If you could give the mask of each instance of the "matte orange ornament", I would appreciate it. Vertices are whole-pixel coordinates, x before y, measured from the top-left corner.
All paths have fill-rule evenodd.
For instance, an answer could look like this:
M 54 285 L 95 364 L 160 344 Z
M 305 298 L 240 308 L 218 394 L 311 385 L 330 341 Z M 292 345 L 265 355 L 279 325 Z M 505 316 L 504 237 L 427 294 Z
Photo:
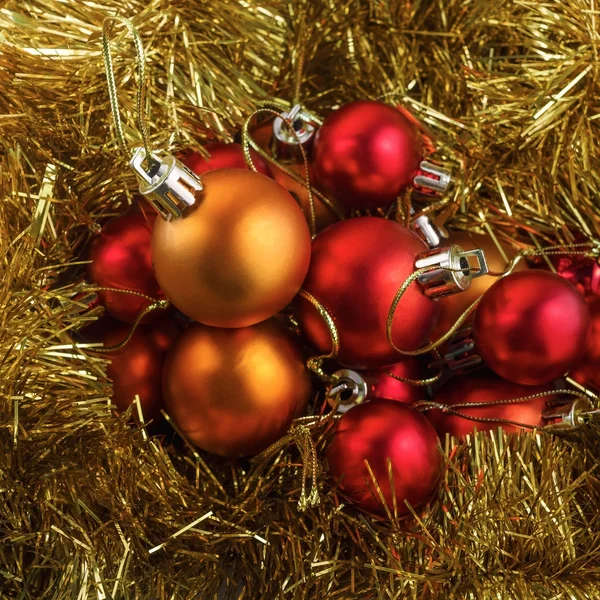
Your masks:
M 444 297 L 439 299 L 440 318 L 431 335 L 431 340 L 437 340 L 451 328 L 459 317 L 471 304 L 497 281 L 498 277 L 486 275 L 472 279 L 470 287 L 466 290 L 459 293 Z M 484 251 L 489 270 L 493 272 L 503 272 L 508 265 L 490 236 L 460 231 L 451 231 L 448 239 L 444 241 L 443 245 L 457 244 L 465 250 L 480 248 Z M 516 251 L 507 245 L 501 245 L 510 261 L 516 254 Z M 522 258 L 513 271 L 519 271 L 528 269 L 526 262 Z
M 273 319 L 245 328 L 236 329 L 214 328 L 194 323 L 187 329 L 169 355 L 164 372 L 164 395 L 169 413 L 188 440 L 204 450 L 226 456 L 247 456 L 259 453 L 286 433 L 296 412 L 301 413 L 300 408 L 305 407 L 310 395 L 310 379 L 298 346 L 290 334 L 279 321 Z
M 167 297 L 185 315 L 204 324 L 221 327 L 244 327 L 267 319 L 285 307 L 298 292 L 308 269 L 311 247 L 309 228 L 300 207 L 286 190 L 270 178 L 248 170 L 222 169 L 205 173 L 202 177 L 203 190 L 196 192 L 196 203 L 187 208 L 181 217 L 168 220 L 156 219 L 152 242 L 152 255 L 156 276 Z

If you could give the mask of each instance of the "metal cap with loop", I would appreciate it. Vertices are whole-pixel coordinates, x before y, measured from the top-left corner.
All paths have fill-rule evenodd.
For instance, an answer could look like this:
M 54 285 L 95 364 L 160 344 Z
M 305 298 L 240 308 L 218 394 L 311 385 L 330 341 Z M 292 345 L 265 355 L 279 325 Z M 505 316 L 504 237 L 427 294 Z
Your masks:
M 445 366 L 449 369 L 456 375 L 462 375 L 470 373 L 483 365 L 481 357 L 475 353 L 475 343 L 471 336 L 471 330 L 469 326 L 456 332 L 449 344 L 445 347 L 444 352 L 440 359 L 432 362 L 428 367 L 442 370 Z
M 327 393 L 327 399 L 328 403 L 332 408 L 337 406 L 337 412 L 344 413 L 355 406 L 364 402 L 367 396 L 368 391 L 368 387 L 366 382 L 362 376 L 356 372 L 351 370 L 339 370 L 333 374 L 334 383 Z
M 592 416 L 600 414 L 600 410 L 593 407 L 591 402 L 584 398 L 576 398 L 573 402 L 554 406 L 549 406 L 543 413 L 543 418 L 549 422 L 545 429 L 552 431 L 570 431 L 579 427 L 589 422 Z
M 181 217 L 185 209 L 196 203 L 195 194 L 203 189 L 201 179 L 172 155 L 161 157 L 153 152 L 148 160 L 145 147 L 140 147 L 135 150 L 130 163 L 139 181 L 139 191 L 163 218 L 168 221 L 175 217 Z
M 415 264 L 416 269 L 438 267 L 421 274 L 418 279 L 424 288 L 425 296 L 439 298 L 468 289 L 472 279 L 487 274 L 489 271 L 483 250 L 479 249 L 464 251 L 459 245 L 453 245 L 449 247 L 432 249 L 419 255 Z
M 305 146 L 312 141 L 316 129 L 316 125 L 312 116 L 300 104 L 296 104 L 287 112 L 282 113 L 274 119 L 273 123 L 274 145 L 274 154 L 279 160 L 288 161 L 299 161 L 304 160 L 299 149 L 300 145 Z M 292 123 L 293 132 L 289 125 L 284 119 Z
M 414 186 L 419 191 L 426 193 L 432 193 L 442 194 L 446 192 L 452 181 L 451 172 L 447 169 L 436 164 L 425 161 L 421 161 L 418 172 L 413 181 Z

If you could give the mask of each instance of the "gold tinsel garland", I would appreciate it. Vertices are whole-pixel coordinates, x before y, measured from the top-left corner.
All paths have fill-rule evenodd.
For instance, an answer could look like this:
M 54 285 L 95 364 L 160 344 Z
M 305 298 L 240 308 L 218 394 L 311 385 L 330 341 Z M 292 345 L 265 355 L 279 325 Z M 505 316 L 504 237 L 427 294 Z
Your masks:
M 412 524 L 375 521 L 342 504 L 323 472 L 319 478 L 321 505 L 298 512 L 302 470 L 293 443 L 275 458 L 235 463 L 192 451 L 177 440 L 151 439 L 111 413 L 105 363 L 73 348 L 71 333 L 95 317 L 75 298 L 82 278 L 81 251 L 99 218 L 119 212 L 135 188 L 112 137 L 99 38 L 103 17 L 116 13 L 134 18 L 148 52 L 150 135 L 157 148 L 194 146 L 208 137 L 230 138 L 260 101 L 275 96 L 290 99 L 295 95 L 319 113 L 361 96 L 401 103 L 418 115 L 435 135 L 440 155 L 453 164 L 460 180 L 444 207 L 456 226 L 492 226 L 496 234 L 521 246 L 597 236 L 599 220 L 598 119 L 598 11 L 593 0 L 513 1 L 292 0 L 288 2 L 170 0 L 81 2 L 74 0 L 15 0 L 0 7 L 0 145 L 2 157 L 0 219 L 0 587 L 2 598 L 115 598 L 283 598 L 596 598 L 600 596 L 599 429 L 592 425 L 568 437 L 529 434 L 508 440 L 500 434 L 475 436 L 469 445 L 446 444 L 447 468 L 435 503 Z M 129 142 L 138 142 L 134 127 L 133 48 L 123 36 L 115 45 L 116 72 Z M 312 434 L 321 455 L 329 431 L 316 429 Z

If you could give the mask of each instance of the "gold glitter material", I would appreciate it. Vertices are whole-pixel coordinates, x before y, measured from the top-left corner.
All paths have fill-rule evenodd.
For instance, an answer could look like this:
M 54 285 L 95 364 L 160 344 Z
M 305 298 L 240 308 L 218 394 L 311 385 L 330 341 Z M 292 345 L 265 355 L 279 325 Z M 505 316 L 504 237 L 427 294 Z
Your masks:
M 147 55 L 148 143 L 160 151 L 199 150 L 205 140 L 232 140 L 248 116 L 266 101 L 299 99 L 311 112 L 324 117 L 335 107 L 358 98 L 380 98 L 411 110 L 426 126 L 438 151 L 432 158 L 450 164 L 457 180 L 452 192 L 422 209 L 434 218 L 443 213 L 447 227 L 489 233 L 529 257 L 536 247 L 563 246 L 598 237 L 600 230 L 598 3 L 593 0 L 514 1 L 291 0 L 287 2 L 168 0 L 5 0 L 0 8 L 0 374 L 0 596 L 25 600 L 223 598 L 302 600 L 599 598 L 600 549 L 599 427 L 595 419 L 575 432 L 552 435 L 542 430 L 509 437 L 498 431 L 470 436 L 467 443 L 442 439 L 446 466 L 432 503 L 408 521 L 376 520 L 355 510 L 333 487 L 322 456 L 337 418 L 324 415 L 296 421 L 308 429 L 320 464 L 317 473 L 308 438 L 300 451 L 292 439 L 267 458 L 231 462 L 199 451 L 174 436 L 133 428 L 113 412 L 106 362 L 77 341 L 77 332 L 99 316 L 76 296 L 83 288 L 85 246 L 99 221 L 123 212 L 135 194 L 135 181 L 111 132 L 111 114 L 102 59 L 101 32 L 105 17 L 123 14 L 138 28 Z M 124 135 L 128 148 L 137 143 L 134 47 L 118 34 L 111 43 Z M 297 506 L 318 488 L 319 504 Z

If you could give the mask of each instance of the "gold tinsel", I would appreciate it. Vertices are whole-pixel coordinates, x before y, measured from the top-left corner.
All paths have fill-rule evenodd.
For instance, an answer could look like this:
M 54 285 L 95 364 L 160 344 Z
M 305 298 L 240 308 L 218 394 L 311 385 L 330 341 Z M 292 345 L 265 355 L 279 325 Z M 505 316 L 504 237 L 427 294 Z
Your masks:
M 100 218 L 120 211 L 135 189 L 112 135 L 99 36 L 104 17 L 115 14 L 131 17 L 141 33 L 148 56 L 150 138 L 157 148 L 196 146 L 208 138 L 230 139 L 263 99 L 298 99 L 322 115 L 343 102 L 366 97 L 401 103 L 420 117 L 435 136 L 439 153 L 459 174 L 453 194 L 438 205 L 458 227 L 492 227 L 497 236 L 524 247 L 599 235 L 598 62 L 600 14 L 594 0 L 368 0 L 210 1 L 202 0 L 11 1 L 0 4 L 0 185 L 0 591 L 3 599 L 218 599 L 567 598 L 600 598 L 599 429 L 592 425 L 565 438 L 542 433 L 507 439 L 502 434 L 474 436 L 466 446 L 446 441 L 447 467 L 436 500 L 410 524 L 375 521 L 342 504 L 323 471 L 317 475 L 321 504 L 298 512 L 303 470 L 293 442 L 274 456 L 235 463 L 193 451 L 176 438 L 154 439 L 112 414 L 105 362 L 73 346 L 73 332 L 95 317 L 75 298 L 82 285 L 82 250 Z M 116 75 L 128 143 L 136 144 L 133 48 L 126 36 L 117 36 L 114 48 Z M 329 431 L 327 426 L 311 430 L 321 456 Z

